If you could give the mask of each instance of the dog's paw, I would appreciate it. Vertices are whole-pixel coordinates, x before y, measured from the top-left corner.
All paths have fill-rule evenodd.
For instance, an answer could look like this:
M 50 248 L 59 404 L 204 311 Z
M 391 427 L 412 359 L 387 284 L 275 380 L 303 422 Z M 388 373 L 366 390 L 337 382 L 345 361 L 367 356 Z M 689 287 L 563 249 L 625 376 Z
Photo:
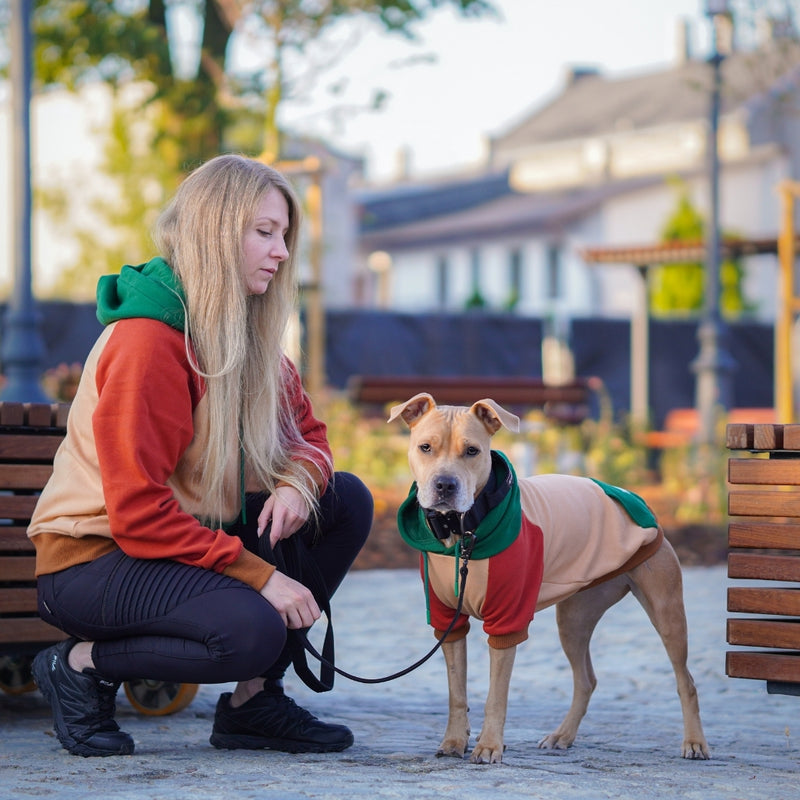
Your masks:
M 445 757 L 452 757 L 462 759 L 466 752 L 468 744 L 468 739 L 445 738 L 440 745 L 436 753 L 436 758 Z
M 684 740 L 682 747 L 682 757 L 686 759 L 699 760 L 707 760 L 711 758 L 710 752 L 707 743 L 703 740 L 699 742 L 695 742 Z
M 489 743 L 485 744 L 479 741 L 470 756 L 470 762 L 477 764 L 498 764 L 502 762 L 503 752 L 505 748 L 502 743 Z
M 465 751 L 460 751 L 457 749 L 447 749 L 440 747 L 435 754 L 437 758 L 450 757 L 461 759 L 464 757 Z
M 538 743 L 538 748 L 545 749 L 566 750 L 571 746 L 574 740 L 574 737 L 569 737 L 556 732 L 542 738 Z

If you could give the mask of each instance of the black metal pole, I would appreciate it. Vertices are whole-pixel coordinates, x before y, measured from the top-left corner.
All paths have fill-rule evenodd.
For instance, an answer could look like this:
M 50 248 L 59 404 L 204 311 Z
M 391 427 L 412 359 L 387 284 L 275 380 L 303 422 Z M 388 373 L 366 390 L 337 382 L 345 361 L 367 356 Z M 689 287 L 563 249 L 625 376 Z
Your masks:
M 31 258 L 31 208 L 30 110 L 32 75 L 32 42 L 31 23 L 33 0 L 12 0 L 10 25 L 11 43 L 11 71 L 13 126 L 13 154 L 14 282 L 10 304 L 6 312 L 1 352 L 3 368 L 7 383 L 0 394 L 1 400 L 24 402 L 49 402 L 40 385 L 45 349 L 40 329 L 40 318 L 33 300 Z
M 698 328 L 699 353 L 691 368 L 696 374 L 696 405 L 700 421 L 699 440 L 700 444 L 712 444 L 715 440 L 717 414 L 720 409 L 729 410 L 732 404 L 732 374 L 736 364 L 728 349 L 729 332 L 720 312 L 720 273 L 721 263 L 719 197 L 719 184 L 720 162 L 718 148 L 718 139 L 721 93 L 721 68 L 723 57 L 718 48 L 717 35 L 715 24 L 713 51 L 710 61 L 713 73 L 710 113 L 710 125 L 708 143 L 710 210 L 706 236 L 705 306 L 704 317 Z

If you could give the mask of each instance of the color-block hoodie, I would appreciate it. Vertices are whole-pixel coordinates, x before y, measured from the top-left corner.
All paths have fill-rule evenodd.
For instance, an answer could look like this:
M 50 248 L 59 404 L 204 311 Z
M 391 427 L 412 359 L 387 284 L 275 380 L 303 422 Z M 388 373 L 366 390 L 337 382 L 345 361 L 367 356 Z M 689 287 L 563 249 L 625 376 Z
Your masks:
M 70 410 L 66 436 L 55 457 L 54 472 L 37 503 L 28 532 L 36 548 L 36 575 L 50 573 L 93 560 L 117 547 L 133 557 L 149 559 L 165 558 L 230 575 L 260 591 L 275 568 L 244 549 L 240 538 L 202 524 L 199 520 L 217 517 L 218 511 L 207 507 L 195 481 L 198 454 L 203 450 L 208 423 L 204 381 L 192 370 L 185 351 L 183 289 L 167 262 L 157 258 L 138 266 L 124 266 L 119 275 L 104 276 L 98 286 L 98 319 L 106 326 L 86 360 L 79 388 Z M 325 425 L 314 417 L 309 399 L 290 360 L 283 359 L 292 402 L 303 438 L 330 456 Z M 232 437 L 226 471 L 224 521 L 232 521 L 240 514 L 242 491 L 258 491 L 245 464 L 243 485 L 237 436 Z M 322 458 L 311 465 L 321 494 L 332 474 Z
M 465 636 L 469 629 L 469 616 L 482 621 L 489 645 L 500 650 L 524 642 L 535 612 L 642 563 L 659 548 L 664 535 L 652 513 L 638 494 L 585 477 L 549 474 L 518 479 L 504 454 L 494 451 L 493 466 L 500 483 L 510 471 L 514 487 L 499 505 L 493 508 L 475 529 L 476 543 L 468 569 L 461 614 L 448 637 L 451 641 Z M 437 541 L 425 522 L 425 514 L 417 504 L 415 483 L 407 499 L 398 511 L 398 526 L 405 541 L 421 552 L 421 572 L 429 604 L 429 621 L 439 639 L 449 627 L 458 604 L 460 548 Z

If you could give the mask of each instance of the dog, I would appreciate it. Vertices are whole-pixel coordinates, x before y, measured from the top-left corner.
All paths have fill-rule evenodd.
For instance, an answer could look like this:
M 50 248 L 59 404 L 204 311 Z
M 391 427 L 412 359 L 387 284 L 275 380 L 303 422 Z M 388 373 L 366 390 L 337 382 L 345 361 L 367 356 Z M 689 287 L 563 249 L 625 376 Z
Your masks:
M 501 763 L 509 686 L 517 644 L 527 639 L 527 627 L 536 611 L 555 604 L 560 641 L 573 673 L 573 701 L 559 728 L 539 741 L 540 749 L 564 749 L 572 746 L 596 683 L 589 650 L 591 636 L 603 613 L 630 591 L 643 606 L 663 642 L 675 674 L 684 723 L 682 757 L 707 760 L 710 755 L 701 722 L 696 687 L 687 666 L 687 630 L 679 560 L 650 510 L 637 495 L 581 476 L 541 475 L 517 480 L 509 461 L 491 447 L 492 436 L 502 427 L 518 433 L 519 418 L 488 398 L 469 406 L 437 406 L 433 396 L 423 392 L 390 409 L 389 423 L 401 417 L 410 429 L 409 462 L 415 484 L 397 514 L 400 533 L 407 542 L 421 551 L 421 569 L 434 633 L 441 639 L 454 617 L 459 558 L 474 544 L 467 566 L 460 618 L 442 644 L 449 686 L 449 717 L 437 756 L 465 757 L 469 743 L 466 634 L 470 617 L 483 621 L 490 645 L 490 678 L 483 725 L 469 760 L 474 763 Z

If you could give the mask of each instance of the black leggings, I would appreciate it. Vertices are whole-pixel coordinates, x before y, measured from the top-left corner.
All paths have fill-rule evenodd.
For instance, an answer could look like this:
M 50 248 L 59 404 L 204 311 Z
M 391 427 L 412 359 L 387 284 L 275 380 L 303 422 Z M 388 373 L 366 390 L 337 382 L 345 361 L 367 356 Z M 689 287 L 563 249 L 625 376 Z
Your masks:
M 237 579 L 175 561 L 135 559 L 117 550 L 98 559 L 38 578 L 39 616 L 77 639 L 94 642 L 93 657 L 98 673 L 112 680 L 152 679 L 186 683 L 220 683 L 245 680 L 262 675 L 279 678 L 291 660 L 285 649 L 287 630 L 277 611 L 255 590 Z M 317 523 L 308 523 L 294 535 L 303 537 L 326 585 L 329 597 L 335 592 L 367 538 L 372 522 L 372 497 L 362 482 L 352 474 L 338 472 L 320 500 L 320 515 Z M 257 552 L 256 523 L 265 496 L 248 496 L 246 525 L 239 525 L 231 532 L 241 537 L 248 549 Z

